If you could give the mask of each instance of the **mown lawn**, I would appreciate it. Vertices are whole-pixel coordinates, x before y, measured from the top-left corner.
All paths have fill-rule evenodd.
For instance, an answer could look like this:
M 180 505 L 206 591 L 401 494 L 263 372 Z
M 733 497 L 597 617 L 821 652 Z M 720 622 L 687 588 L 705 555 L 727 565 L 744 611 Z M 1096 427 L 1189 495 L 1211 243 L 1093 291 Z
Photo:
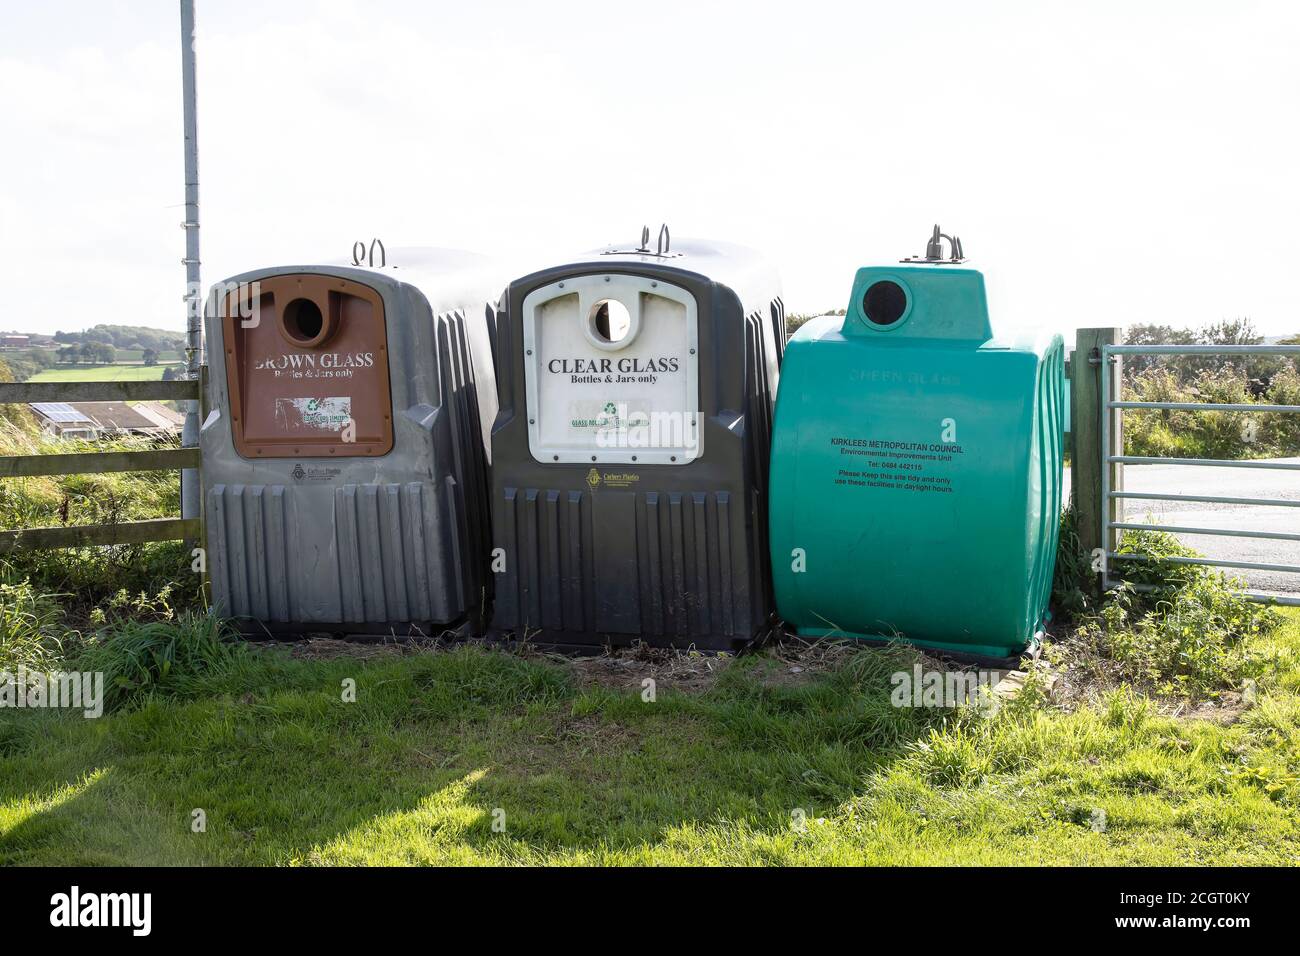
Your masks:
M 90 365 L 45 369 L 30 378 L 31 382 L 84 382 L 161 380 L 166 366 L 162 365 L 146 366 L 138 364 L 120 363 L 121 364 Z
M 910 651 L 866 649 L 838 656 L 835 666 L 798 673 L 770 655 L 742 658 L 705 685 L 682 689 L 663 675 L 654 702 L 644 701 L 640 676 L 593 685 L 572 664 L 469 647 L 376 660 L 297 661 L 278 650 L 239 655 L 237 665 L 176 697 L 146 700 L 97 720 L 0 710 L 0 864 L 858 864 L 1296 864 L 1300 854 L 1300 613 L 1267 639 L 1288 661 L 1248 708 L 1192 718 L 1159 717 L 1148 700 L 1123 690 L 1069 713 L 1030 693 L 991 717 L 891 707 L 889 674 L 910 667 Z M 342 702 L 341 687 L 355 678 L 357 702 Z M 206 812 L 206 832 L 192 832 L 195 809 Z

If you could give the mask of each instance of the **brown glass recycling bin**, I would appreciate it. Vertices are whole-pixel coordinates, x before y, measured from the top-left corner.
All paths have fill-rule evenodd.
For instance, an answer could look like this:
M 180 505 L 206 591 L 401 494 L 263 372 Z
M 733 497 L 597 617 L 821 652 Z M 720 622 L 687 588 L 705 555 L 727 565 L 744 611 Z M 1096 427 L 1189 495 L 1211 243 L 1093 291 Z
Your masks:
M 201 433 L 209 569 L 214 604 L 250 630 L 322 630 L 351 632 L 442 633 L 451 628 L 475 630 L 492 587 L 488 575 L 487 437 L 497 409 L 491 343 L 500 283 L 483 260 L 460 253 L 400 253 L 383 269 L 309 266 L 257 270 L 217 284 L 209 297 L 210 409 Z

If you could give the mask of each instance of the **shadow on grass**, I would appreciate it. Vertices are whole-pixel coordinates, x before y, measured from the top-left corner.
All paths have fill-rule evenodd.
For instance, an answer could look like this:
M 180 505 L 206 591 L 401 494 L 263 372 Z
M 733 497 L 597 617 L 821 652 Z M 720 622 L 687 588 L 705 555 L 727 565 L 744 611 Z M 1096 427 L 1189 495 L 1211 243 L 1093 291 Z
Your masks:
M 45 714 L 1 717 L 0 863 L 371 864 L 509 862 L 690 860 L 690 834 L 722 828 L 784 838 L 799 815 L 812 820 L 860 794 L 865 776 L 894 760 L 937 719 L 935 713 L 890 707 L 888 674 L 911 666 L 908 650 L 853 654 L 837 668 L 797 687 L 768 681 L 773 662 L 758 658 L 736 662 L 705 693 L 683 694 L 661 684 L 655 702 L 642 701 L 641 687 L 577 689 L 563 665 L 469 648 L 366 664 L 350 660 L 305 663 L 268 655 L 195 700 L 155 699 L 97 721 Z M 356 682 L 356 703 L 343 702 L 348 680 Z M 196 809 L 206 816 L 206 831 L 192 830 Z

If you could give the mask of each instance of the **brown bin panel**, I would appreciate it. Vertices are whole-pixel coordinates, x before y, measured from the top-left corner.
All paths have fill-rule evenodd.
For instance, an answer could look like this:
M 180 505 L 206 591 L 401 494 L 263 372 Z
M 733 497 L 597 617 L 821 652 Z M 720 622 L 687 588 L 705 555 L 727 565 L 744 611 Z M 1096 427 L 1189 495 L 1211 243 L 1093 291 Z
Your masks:
M 377 290 L 353 281 L 317 274 L 287 274 L 259 279 L 255 288 L 245 286 L 243 309 L 233 292 L 222 300 L 222 314 L 234 444 L 239 454 L 247 458 L 382 456 L 394 446 L 384 304 Z M 260 296 L 255 324 L 247 317 L 252 295 Z M 351 422 L 355 439 L 347 431 Z

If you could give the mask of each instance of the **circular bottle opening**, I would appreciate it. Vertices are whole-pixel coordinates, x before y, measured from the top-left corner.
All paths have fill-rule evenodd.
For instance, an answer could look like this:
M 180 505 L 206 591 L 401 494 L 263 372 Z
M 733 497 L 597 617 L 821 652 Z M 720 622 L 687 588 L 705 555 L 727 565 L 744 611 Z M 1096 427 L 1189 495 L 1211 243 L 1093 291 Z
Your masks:
M 898 283 L 888 280 L 882 280 L 872 284 L 865 292 L 862 305 L 864 315 L 872 323 L 879 326 L 893 325 L 902 317 L 907 308 L 907 294 Z
M 627 338 L 631 328 L 631 314 L 623 303 L 614 299 L 604 299 L 597 302 L 592 308 L 589 315 L 589 321 L 593 335 L 597 340 L 605 343 L 616 344 Z
M 288 302 L 284 308 L 281 321 L 286 335 L 293 341 L 303 344 L 315 344 L 320 337 L 324 326 L 324 318 L 318 305 L 312 300 L 305 298 L 297 298 Z

